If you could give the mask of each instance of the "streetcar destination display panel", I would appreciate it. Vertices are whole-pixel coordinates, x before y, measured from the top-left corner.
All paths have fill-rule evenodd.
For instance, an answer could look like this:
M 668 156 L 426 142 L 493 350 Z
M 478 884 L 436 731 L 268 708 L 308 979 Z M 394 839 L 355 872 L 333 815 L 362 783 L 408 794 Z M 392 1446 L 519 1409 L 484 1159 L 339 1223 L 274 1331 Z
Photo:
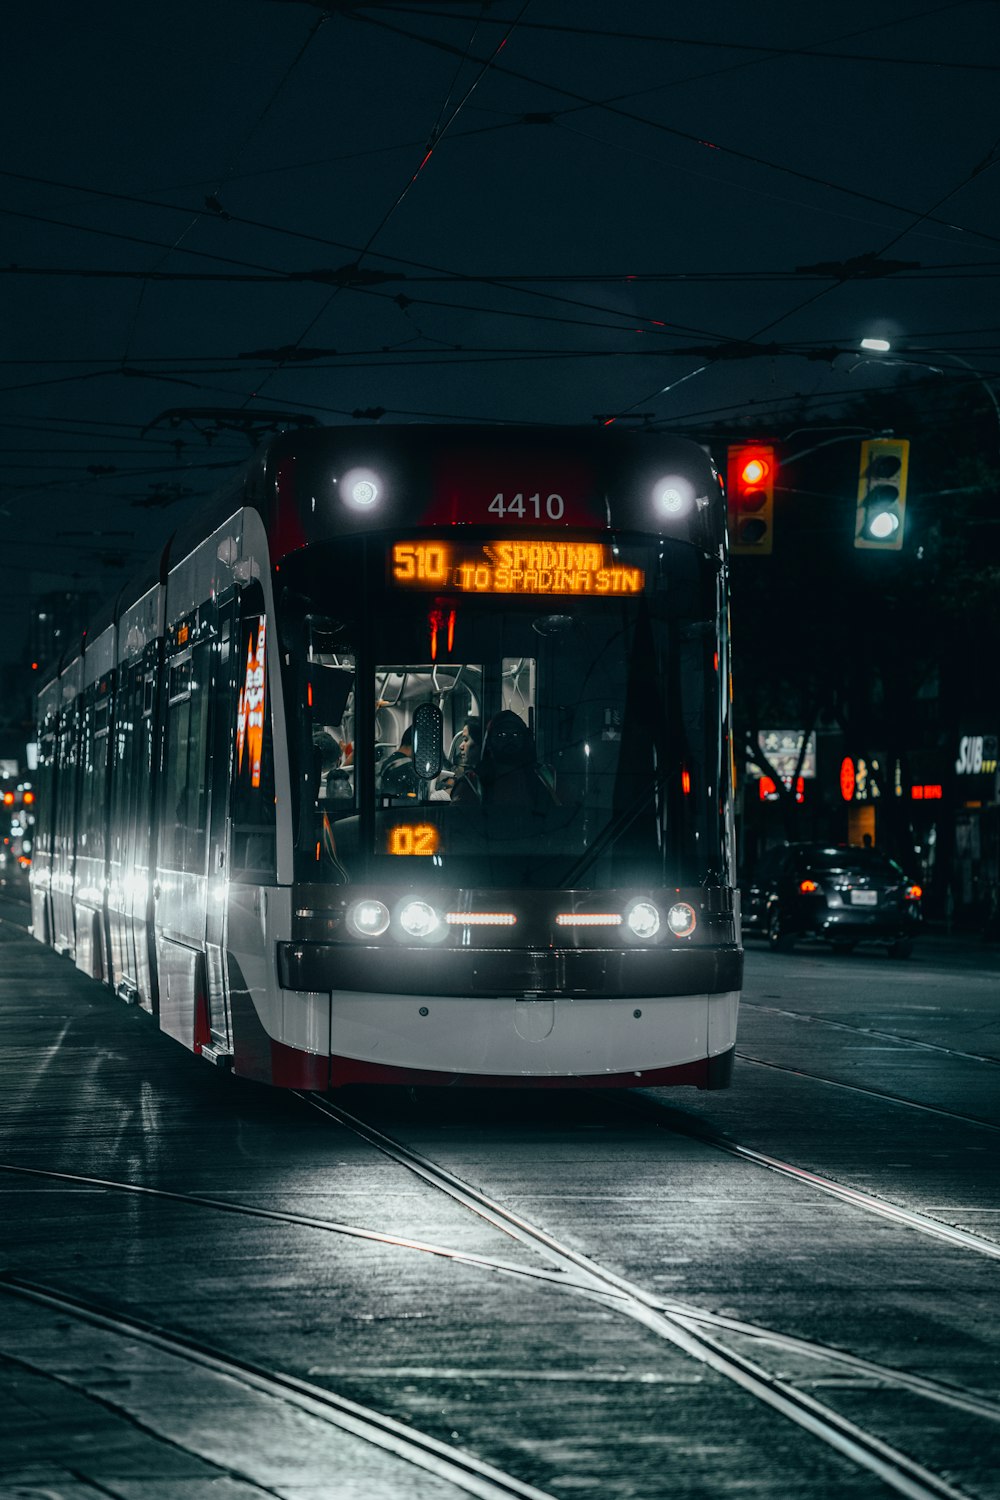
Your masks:
M 477 543 L 467 543 L 437 540 L 397 542 L 390 547 L 389 581 L 400 588 L 478 594 L 615 596 L 640 594 L 645 587 L 645 574 L 642 568 L 624 566 L 611 547 L 602 543 L 507 539 Z

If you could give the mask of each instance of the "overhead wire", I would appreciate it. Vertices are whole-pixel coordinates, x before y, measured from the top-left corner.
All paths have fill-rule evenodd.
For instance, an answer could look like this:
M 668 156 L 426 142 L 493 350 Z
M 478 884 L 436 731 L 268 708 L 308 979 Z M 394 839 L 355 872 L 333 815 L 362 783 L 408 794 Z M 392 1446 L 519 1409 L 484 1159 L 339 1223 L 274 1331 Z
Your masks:
M 535 350 L 531 351 L 506 351 L 502 353 L 497 353 L 488 357 L 507 358 L 553 358 L 557 359 L 562 358 L 582 358 L 605 357 L 616 357 L 620 358 L 627 354 L 631 357 L 629 351 L 563 351 L 541 350 Z M 426 305 L 447 307 L 449 306 L 458 308 L 463 311 L 470 311 L 465 304 L 449 304 L 443 303 L 439 304 L 429 303 Z M 404 365 L 410 362 L 409 355 L 397 350 L 401 365 Z M 500 316 L 506 315 L 501 309 L 477 309 L 489 314 L 494 314 Z M 455 350 L 456 355 L 463 359 L 465 359 L 470 356 L 470 351 L 466 350 Z M 438 117 L 440 119 L 452 96 L 451 90 L 446 99 L 445 105 L 443 105 Z M 630 315 L 621 313 L 617 310 L 613 310 L 616 316 L 624 318 L 635 318 L 635 314 Z M 447 353 L 437 357 L 441 363 L 449 363 L 449 358 Z M 591 102 L 585 102 L 577 106 L 581 109 L 595 107 Z M 474 40 L 470 40 L 465 56 L 470 57 Z M 904 211 L 897 208 L 899 207 L 884 202 L 885 207 L 894 209 L 894 211 Z M 489 284 L 498 285 L 498 279 L 493 278 L 489 278 Z M 702 336 L 723 339 L 722 335 L 711 334 Z M 462 63 L 460 63 L 455 74 L 455 78 L 457 78 L 461 70 Z M 316 410 L 330 411 L 332 408 L 322 407 L 324 408 L 316 407 Z M 456 276 L 456 280 L 462 281 L 470 278 L 460 276 Z M 937 7 L 937 11 L 950 9 L 954 7 Z M 376 295 L 371 289 L 368 288 L 367 295 Z M 348 412 L 344 412 L 339 415 L 352 416 L 353 414 Z M 473 357 L 480 359 L 481 355 L 477 352 Z M 333 295 L 339 295 L 342 289 L 338 289 Z M 493 18 L 490 18 L 490 24 L 500 24 L 494 22 Z M 298 403 L 281 403 L 287 405 L 298 405 Z M 193 253 L 184 248 L 182 253 Z M 420 358 L 426 358 L 429 360 L 430 356 L 421 355 Z M 174 209 L 175 212 L 183 212 L 183 209 Z M 453 91 L 454 87 L 454 78 L 450 89 Z M 379 368 L 387 368 L 384 362 Z M 451 419 L 459 419 L 453 413 Z M 623 328 L 615 331 L 625 332 L 626 330 Z M 303 340 L 307 336 L 308 330 L 307 333 L 302 335 Z M 314 366 L 314 368 L 323 368 L 323 366 Z M 433 414 L 438 418 L 442 414 Z M 499 71 L 508 72 L 506 68 Z M 473 59 L 473 61 L 481 61 L 481 59 Z M 530 316 L 525 313 L 520 316 Z M 419 351 L 414 351 L 414 354 L 419 354 Z M 377 295 L 384 296 L 384 292 Z M 412 178 L 410 184 L 416 179 Z M 84 226 L 71 226 L 81 228 Z M 378 228 L 374 233 L 378 234 Z M 380 252 L 374 252 L 379 254 L 382 259 Z M 474 30 L 473 39 L 476 34 Z M 548 84 L 544 87 L 550 87 Z M 361 253 L 367 253 L 366 250 Z M 582 323 L 584 320 L 578 320 Z M 225 373 L 233 373 L 228 371 Z
M 220 178 L 214 194 L 210 194 L 205 201 L 205 208 L 197 212 L 169 249 L 167 255 L 176 251 L 200 221 L 206 210 L 224 216 L 224 211 L 218 197 L 226 178 L 227 170 L 232 167 L 288 82 L 326 21 L 326 16 L 321 16 L 313 25 L 304 41 L 251 126 L 232 153 Z M 122 362 L 127 364 L 150 282 L 147 277 L 140 288 L 125 341 Z
M 554 82 L 543 80 L 508 66 L 495 66 L 495 72 L 572 99 L 584 108 L 594 108 L 706 149 L 803 181 L 911 216 L 920 211 L 893 202 L 888 199 L 741 149 L 621 108 L 608 101 L 596 100 Z M 351 20 L 387 31 L 433 49 L 454 53 L 457 49 L 448 42 L 398 27 L 382 19 L 364 15 L 359 9 L 342 13 Z M 981 231 L 963 226 L 948 224 L 955 232 L 976 235 Z M 983 235 L 984 239 L 1000 242 L 1000 236 Z
M 518 15 L 509 25 L 503 36 L 487 59 L 474 59 L 481 64 L 479 72 L 443 124 L 435 126 L 433 138 L 428 141 L 425 153 L 415 172 L 396 197 L 366 241 L 358 255 L 358 266 L 371 249 L 374 243 L 409 193 L 428 164 L 433 154 L 506 44 L 521 18 L 527 10 L 532 0 L 524 0 Z M 295 341 L 291 348 L 298 348 L 323 317 L 343 288 L 336 288 Z M 271 374 L 266 377 L 247 400 L 247 404 L 256 398 L 288 361 L 282 359 Z M 461 60 L 460 67 L 466 59 L 472 57 L 472 39 Z M 449 90 L 449 98 L 454 86 L 454 82 Z M 438 121 L 443 116 L 439 110 Z
M 19 179 L 41 182 L 47 185 L 65 187 L 86 195 L 166 209 L 175 212 L 184 212 L 183 207 L 98 189 L 0 170 L 0 174 Z M 464 280 L 473 279 L 500 290 L 512 290 L 511 283 L 501 277 L 479 276 L 470 278 L 442 267 L 434 267 L 424 262 L 377 252 L 380 259 L 448 277 L 454 277 L 457 284 Z M 359 257 L 360 247 L 345 242 L 291 230 L 230 214 L 231 222 L 267 230 L 282 235 L 347 251 Z M 551 300 L 613 315 L 618 318 L 640 318 L 656 324 L 650 314 L 623 313 L 620 309 L 581 299 L 562 297 L 533 288 L 519 287 L 523 294 L 536 299 Z M 249 274 L 272 275 L 297 280 L 299 275 L 294 272 L 286 272 L 254 262 L 238 261 L 209 252 L 191 250 L 181 246 L 181 253 L 225 264 L 251 268 Z M 79 229 L 85 233 L 103 235 L 128 242 L 163 248 L 162 242 L 147 240 L 113 231 L 82 225 L 66 225 L 64 221 L 41 218 L 40 222 L 51 223 Z M 726 341 L 727 335 L 675 324 L 680 332 L 697 333 L 701 336 Z M 0 213 L 17 214 L 17 211 L 0 209 Z M 39 217 L 32 215 L 17 215 L 32 218 Z
M 753 67 L 771 55 L 771 49 L 763 49 L 763 55 L 679 78 L 666 80 L 651 87 L 619 94 L 604 102 L 617 103 L 649 94 Z M 827 39 L 819 45 L 825 46 L 958 9 L 979 0 L 948 0 L 948 3 L 869 25 Z M 370 147 L 354 152 L 276 167 L 256 169 L 244 176 L 256 176 L 354 160 L 391 150 L 409 149 L 421 142 L 411 141 L 388 146 Z M 461 132 L 454 139 L 461 139 L 524 125 L 524 115 L 515 115 L 506 121 Z M 553 113 L 557 120 L 593 106 L 589 103 L 567 107 Z M 410 11 L 411 15 L 429 15 L 425 7 Z M 816 53 L 820 59 L 834 54 Z M 458 14 L 449 12 L 448 17 L 455 20 Z M 726 48 L 728 44 L 720 41 L 718 47 Z M 201 185 L 186 183 L 183 187 Z M 383 9 L 393 9 L 386 4 Z
M 606 29 L 543 21 L 522 22 L 523 29 L 625 42 L 629 41 L 660 43 L 697 49 L 749 52 L 755 54 L 755 60 L 764 57 L 814 58 L 821 61 L 836 60 L 908 67 L 922 67 L 1000 73 L 1000 63 L 964 62 L 938 58 L 928 59 L 870 54 L 840 53 L 813 48 L 780 46 L 773 44 L 737 42 L 729 38 L 694 38 L 659 32 L 633 32 L 623 29 Z M 390 3 L 377 6 L 381 11 L 424 18 L 458 20 L 465 19 L 456 12 L 433 10 L 425 4 L 418 7 Z M 960 0 L 899 19 L 907 21 L 961 8 L 972 0 Z M 849 35 L 861 35 L 897 24 L 893 21 L 880 23 Z M 503 18 L 486 16 L 485 24 L 504 25 Z

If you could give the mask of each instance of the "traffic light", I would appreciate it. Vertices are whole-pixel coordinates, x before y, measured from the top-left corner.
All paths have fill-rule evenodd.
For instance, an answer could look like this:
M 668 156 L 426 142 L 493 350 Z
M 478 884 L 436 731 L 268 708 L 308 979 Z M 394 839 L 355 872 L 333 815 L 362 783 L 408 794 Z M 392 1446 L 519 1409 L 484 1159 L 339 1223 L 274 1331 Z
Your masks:
M 776 468 L 773 446 L 759 443 L 729 445 L 727 469 L 727 494 L 730 547 L 734 554 L 765 555 L 772 553 L 773 537 L 773 503 Z
M 908 465 L 909 441 L 904 439 L 881 438 L 862 441 L 854 545 L 858 549 L 900 550 L 903 544 Z

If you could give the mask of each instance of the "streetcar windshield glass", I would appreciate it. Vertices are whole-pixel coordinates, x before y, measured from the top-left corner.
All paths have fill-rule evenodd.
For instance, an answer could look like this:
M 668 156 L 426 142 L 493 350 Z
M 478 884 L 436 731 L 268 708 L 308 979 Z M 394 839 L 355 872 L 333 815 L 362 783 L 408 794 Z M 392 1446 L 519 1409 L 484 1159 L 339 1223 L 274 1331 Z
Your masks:
M 309 879 L 437 883 L 465 887 L 577 888 L 680 885 L 727 879 L 721 807 L 727 791 L 718 694 L 717 571 L 692 547 L 653 539 L 606 539 L 623 576 L 642 579 L 642 590 L 573 597 L 394 589 L 386 577 L 383 540 L 369 537 L 304 551 L 282 564 L 279 605 L 293 750 L 299 757 L 298 853 Z M 426 703 L 440 712 L 427 716 L 414 750 L 413 716 Z

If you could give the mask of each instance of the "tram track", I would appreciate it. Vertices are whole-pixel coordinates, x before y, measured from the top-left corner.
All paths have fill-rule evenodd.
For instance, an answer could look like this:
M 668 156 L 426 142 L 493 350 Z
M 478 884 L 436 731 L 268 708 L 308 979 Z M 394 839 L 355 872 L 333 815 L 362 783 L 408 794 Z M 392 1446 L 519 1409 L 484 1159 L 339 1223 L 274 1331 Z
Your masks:
M 105 1191 L 125 1193 L 182 1207 L 210 1210 L 334 1234 L 422 1253 L 484 1272 L 546 1284 L 568 1294 L 584 1297 L 613 1310 L 633 1295 L 624 1287 L 599 1286 L 568 1273 L 559 1261 L 549 1269 L 515 1263 L 501 1258 L 474 1254 L 446 1246 L 285 1210 L 269 1209 L 199 1194 L 190 1194 L 82 1174 L 0 1163 L 1 1173 Z M 1000 1400 L 887 1366 L 834 1346 L 784 1333 L 761 1324 L 725 1315 L 679 1300 L 642 1293 L 645 1305 L 694 1325 L 731 1333 L 809 1360 L 833 1364 L 857 1376 L 963 1410 L 970 1415 L 1000 1423 Z M 495 1227 L 511 1235 L 511 1216 L 498 1204 L 494 1205 L 475 1189 L 468 1188 L 469 1195 L 483 1200 L 474 1211 L 487 1218 L 496 1209 Z M 539 1244 L 529 1232 L 520 1241 L 537 1252 Z
M 6 1274 L 0 1274 L 0 1294 L 16 1297 L 128 1341 L 135 1342 L 241 1386 L 259 1396 L 294 1409 L 315 1423 L 344 1432 L 442 1480 L 462 1493 L 483 1500 L 553 1500 L 551 1494 L 506 1473 L 468 1453 L 308 1381 L 223 1352 L 191 1337 L 53 1288 Z M 102 1394 L 101 1405 L 133 1420 L 126 1403 Z M 250 1474 L 236 1477 L 264 1493 L 275 1495 L 280 1491 L 257 1483 Z M 44 1375 L 49 1372 L 19 1356 L 17 1362 Z
M 515 1220 L 524 1234 L 513 1236 L 549 1260 L 547 1268 L 533 1267 L 321 1218 L 94 1177 L 0 1164 L 2 1171 L 149 1196 L 193 1208 L 239 1214 L 381 1243 L 451 1261 L 481 1272 L 528 1279 L 592 1301 L 632 1319 L 720 1375 L 901 1493 L 922 1500 L 934 1495 L 955 1500 L 963 1493 L 904 1453 L 861 1428 L 793 1384 L 722 1344 L 727 1335 L 816 1362 L 826 1361 L 858 1381 L 909 1392 L 995 1424 L 1000 1418 L 1000 1404 L 984 1395 L 900 1371 L 834 1348 L 651 1294 L 576 1252 L 455 1177 L 452 1184 L 468 1196 L 449 1195 L 510 1235 Z M 1000 1258 L 1000 1245 L 852 1189 L 714 1134 L 691 1119 L 680 1132 L 750 1163 L 787 1176 L 896 1223 L 994 1258 Z M 348 1129 L 363 1126 L 362 1138 L 383 1151 L 376 1128 L 340 1109 L 323 1096 L 298 1096 Z M 859 1090 L 880 1099 L 940 1113 L 968 1125 L 998 1129 L 989 1123 L 869 1090 Z M 465 1488 L 468 1494 L 541 1496 L 543 1491 L 521 1488 Z M 628 1102 L 654 1108 L 658 1128 L 679 1129 L 655 1100 L 639 1097 Z M 446 1170 L 412 1152 L 415 1161 L 432 1170 L 423 1180 L 440 1189 Z M 37 1292 L 58 1299 L 65 1296 L 55 1288 L 34 1287 Z M 174 1335 L 149 1323 L 151 1334 L 170 1340 Z M 77 1300 L 77 1306 L 107 1317 L 109 1312 Z M 395 1152 L 409 1149 L 384 1135 Z M 397 1155 L 395 1159 L 414 1171 L 417 1167 Z M 330 1392 L 298 1382 L 328 1398 Z M 760 1066 L 781 1067 L 747 1057 Z M 824 1084 L 836 1082 L 802 1073 Z M 0 1293 L 9 1289 L 0 1278 Z
M 741 1009 L 753 1011 L 758 1013 L 846 1032 L 881 1041 L 889 1041 L 897 1044 L 902 1048 L 915 1048 L 958 1059 L 996 1066 L 1000 1066 L 1000 1057 L 994 1055 L 974 1053 L 876 1028 L 856 1025 L 809 1013 L 771 1006 L 741 998 Z
M 132 1193 L 188 1207 L 238 1214 L 395 1245 L 501 1275 L 525 1276 L 599 1303 L 639 1323 L 715 1371 L 902 1494 L 921 1500 L 939 1496 L 954 1500 L 963 1493 L 891 1445 L 860 1428 L 829 1407 L 722 1343 L 719 1336 L 736 1335 L 783 1352 L 839 1368 L 854 1378 L 921 1396 L 993 1423 L 1000 1421 L 1000 1405 L 983 1395 L 896 1370 L 844 1351 L 676 1301 L 656 1297 L 569 1247 L 441 1167 L 320 1096 L 301 1096 L 308 1105 L 357 1135 L 469 1209 L 548 1260 L 553 1269 L 545 1271 L 396 1235 L 299 1214 L 77 1174 L 0 1164 L 6 1173 Z M 534 1494 L 540 1491 L 511 1489 L 467 1491 L 476 1494 Z M 5 1277 L 0 1288 L 14 1287 L 15 1280 Z M 164 1330 L 156 1329 L 158 1336 L 173 1338 Z
M 701 1121 L 655 1099 L 641 1094 L 623 1102 L 627 1108 L 658 1128 L 688 1137 L 738 1159 L 784 1176 L 838 1199 L 854 1207 L 925 1235 L 994 1259 L 1000 1259 L 1000 1243 L 860 1189 L 854 1188 L 818 1173 L 740 1143 L 704 1125 Z M 982 1124 L 973 1119 L 965 1123 Z
M 564 1243 L 446 1169 L 322 1096 L 301 1094 L 304 1102 L 507 1234 L 532 1247 L 548 1260 L 573 1271 L 591 1287 L 618 1294 L 611 1306 L 733 1384 L 910 1500 L 957 1499 L 964 1493 L 898 1449 L 750 1359 L 723 1344 L 701 1310 L 670 1304 Z M 994 1403 L 974 1396 L 978 1414 L 995 1420 Z M 729 1331 L 754 1335 L 752 1325 L 728 1319 Z M 990 1248 L 1000 1257 L 1000 1247 Z
M 889 1103 L 994 1132 L 1000 1132 L 1000 1124 L 918 1101 L 886 1091 L 830 1078 L 803 1068 L 769 1061 L 738 1051 L 736 1055 L 740 1062 L 807 1079 L 834 1088 L 870 1097 L 884 1103 Z

